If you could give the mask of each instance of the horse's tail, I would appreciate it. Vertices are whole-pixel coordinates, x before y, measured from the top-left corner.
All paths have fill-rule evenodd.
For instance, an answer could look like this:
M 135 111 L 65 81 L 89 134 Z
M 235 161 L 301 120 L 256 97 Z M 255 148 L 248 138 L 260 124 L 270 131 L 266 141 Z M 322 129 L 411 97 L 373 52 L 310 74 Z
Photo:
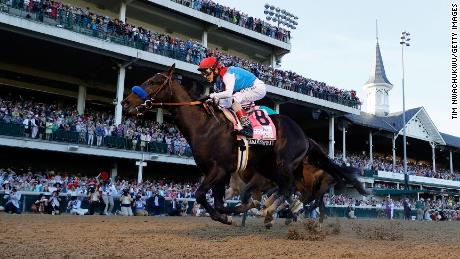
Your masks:
M 349 168 L 341 167 L 336 164 L 330 159 L 327 156 L 322 150 L 320 146 L 312 139 L 308 138 L 308 153 L 307 151 L 308 158 L 308 162 L 313 165 L 314 165 L 328 173 L 332 176 L 337 180 L 339 184 L 344 182 L 353 185 L 359 193 L 363 195 L 367 195 L 368 193 L 364 188 L 361 182 L 358 180 L 356 172 Z

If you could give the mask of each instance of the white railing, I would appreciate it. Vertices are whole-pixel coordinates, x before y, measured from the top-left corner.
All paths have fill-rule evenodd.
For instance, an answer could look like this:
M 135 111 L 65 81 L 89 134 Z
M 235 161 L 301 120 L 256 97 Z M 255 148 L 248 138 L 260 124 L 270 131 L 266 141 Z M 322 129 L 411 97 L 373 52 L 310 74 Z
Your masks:
M 427 177 L 411 175 L 409 175 L 409 182 L 421 184 L 429 184 L 440 185 L 448 187 L 460 188 L 460 181 L 447 180 L 443 179 Z M 378 177 L 381 178 L 396 180 L 400 181 L 404 181 L 404 174 L 391 172 L 383 171 L 378 171 Z

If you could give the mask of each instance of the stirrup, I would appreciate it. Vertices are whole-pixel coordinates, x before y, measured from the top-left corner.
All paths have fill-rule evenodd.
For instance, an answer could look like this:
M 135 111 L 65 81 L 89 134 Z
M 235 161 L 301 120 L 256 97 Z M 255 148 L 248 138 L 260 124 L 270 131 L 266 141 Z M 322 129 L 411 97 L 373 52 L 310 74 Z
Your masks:
M 243 127 L 243 129 L 237 131 L 238 134 L 241 135 L 242 135 L 248 138 L 253 138 L 253 131 L 252 127 L 246 126 L 247 127 Z

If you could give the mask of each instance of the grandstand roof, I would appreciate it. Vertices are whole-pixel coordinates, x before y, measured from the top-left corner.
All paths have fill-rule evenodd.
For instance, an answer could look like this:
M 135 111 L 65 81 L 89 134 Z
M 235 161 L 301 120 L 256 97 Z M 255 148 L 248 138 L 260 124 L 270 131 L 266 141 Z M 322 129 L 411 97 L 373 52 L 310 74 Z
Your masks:
M 386 116 L 380 118 L 390 125 L 398 132 L 402 130 L 403 128 L 402 116 L 403 112 L 399 111 L 400 112 L 391 113 Z M 412 119 L 422 108 L 423 107 L 418 107 L 412 109 L 406 110 L 405 117 L 406 123 Z
M 434 141 L 439 144 L 460 148 L 460 137 L 450 135 L 439 132 L 423 107 L 417 107 L 406 111 L 405 115 L 407 128 L 412 127 L 408 124 L 414 124 L 422 126 L 422 130 L 425 130 L 426 138 L 418 137 L 417 132 L 413 132 L 411 136 L 417 138 L 428 141 Z M 348 114 L 343 117 L 355 124 L 375 129 L 388 131 L 397 134 L 401 134 L 403 127 L 402 117 L 403 111 L 392 113 L 386 116 L 377 116 L 369 113 L 363 112 L 359 115 Z
M 356 124 L 367 127 L 386 130 L 390 132 L 397 132 L 397 130 L 392 126 L 380 117 L 369 113 L 363 112 L 362 113 L 362 110 L 360 115 L 349 114 L 345 115 L 346 118 L 355 124 Z
M 445 133 L 440 133 L 442 137 L 446 143 L 446 145 L 453 147 L 460 148 L 460 137 L 453 136 Z
M 364 112 L 359 115 L 353 115 L 351 114 L 345 115 L 346 118 L 356 124 L 373 128 L 377 129 L 381 129 L 396 133 L 400 131 L 403 127 L 402 118 L 402 112 L 391 113 L 386 116 L 378 116 Z M 419 108 L 414 108 L 406 111 L 406 123 L 416 114 L 417 114 L 422 107 L 417 107 Z
M 385 83 L 391 85 L 392 85 L 387 78 L 386 75 L 380 50 L 379 44 L 377 41 L 376 46 L 376 55 L 372 68 L 370 77 L 366 83 L 364 84 L 380 84 Z

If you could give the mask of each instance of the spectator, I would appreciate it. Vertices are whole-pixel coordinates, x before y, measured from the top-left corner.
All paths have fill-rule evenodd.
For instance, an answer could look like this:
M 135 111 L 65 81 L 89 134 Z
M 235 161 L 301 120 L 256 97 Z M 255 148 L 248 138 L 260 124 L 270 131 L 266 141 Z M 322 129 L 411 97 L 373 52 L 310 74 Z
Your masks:
M 135 208 L 135 212 L 134 215 L 137 216 L 148 216 L 148 214 L 146 210 L 145 209 L 146 202 L 142 196 L 142 194 L 140 193 L 138 193 L 135 198 L 134 204 Z
M 169 216 L 180 216 L 181 214 L 181 209 L 180 204 L 177 200 L 177 198 L 175 198 L 171 201 L 170 205 L 170 209 Z
M 181 216 L 185 216 L 187 215 L 188 207 L 189 209 L 188 201 L 185 199 L 184 199 L 181 204 Z
M 32 206 L 32 212 L 37 213 L 43 214 L 46 213 L 46 209 L 48 206 L 48 201 L 49 201 L 43 193 L 41 193 L 38 198 L 34 203 Z
M 100 147 L 102 145 L 102 141 L 104 136 L 105 131 L 101 124 L 99 123 L 97 123 L 96 132 L 97 143 L 97 147 Z
M 106 215 L 112 215 L 112 213 L 114 206 L 114 201 L 113 197 L 117 192 L 114 186 L 110 180 L 108 180 L 100 187 L 103 201 L 105 205 L 103 214 Z
M 59 215 L 60 213 L 60 206 L 61 198 L 59 197 L 59 193 L 56 189 L 56 191 L 53 191 L 51 196 L 49 200 L 49 204 L 52 216 L 53 215 Z
M 88 192 L 87 197 L 89 201 L 89 215 L 94 215 L 96 209 L 103 206 L 102 205 L 100 201 L 100 196 L 98 191 L 97 191 L 94 183 L 91 183 Z M 101 216 L 103 213 L 103 211 L 101 211 Z
M 409 201 L 406 197 L 403 202 L 404 212 L 404 219 L 407 220 L 411 220 L 411 210 Z
M 386 204 L 386 208 L 387 218 L 391 220 L 393 219 L 394 211 L 394 203 L 392 199 L 391 198 L 387 198 Z
M 422 198 L 420 199 L 416 202 L 417 218 L 417 220 L 423 220 L 423 216 L 425 208 L 425 206 L 424 199 Z
M 350 219 L 355 219 L 357 218 L 354 213 L 354 209 L 350 204 L 347 209 L 347 217 Z
M 11 191 L 7 191 L 5 192 L 6 194 L 3 199 L 7 199 L 7 201 L 4 207 L 5 211 L 6 212 L 12 214 L 10 213 L 20 214 L 21 212 L 19 204 L 19 202 L 21 198 L 21 194 L 17 192 L 16 186 L 11 189 Z
M 72 195 L 67 207 L 67 210 L 68 208 L 70 214 L 75 215 L 84 215 L 88 214 L 88 209 L 82 209 L 81 206 L 81 202 L 77 197 L 76 195 Z
M 125 216 L 133 216 L 132 208 L 131 208 L 133 200 L 129 192 L 129 189 L 124 189 L 121 198 L 120 196 L 121 207 L 121 211 L 120 215 Z

